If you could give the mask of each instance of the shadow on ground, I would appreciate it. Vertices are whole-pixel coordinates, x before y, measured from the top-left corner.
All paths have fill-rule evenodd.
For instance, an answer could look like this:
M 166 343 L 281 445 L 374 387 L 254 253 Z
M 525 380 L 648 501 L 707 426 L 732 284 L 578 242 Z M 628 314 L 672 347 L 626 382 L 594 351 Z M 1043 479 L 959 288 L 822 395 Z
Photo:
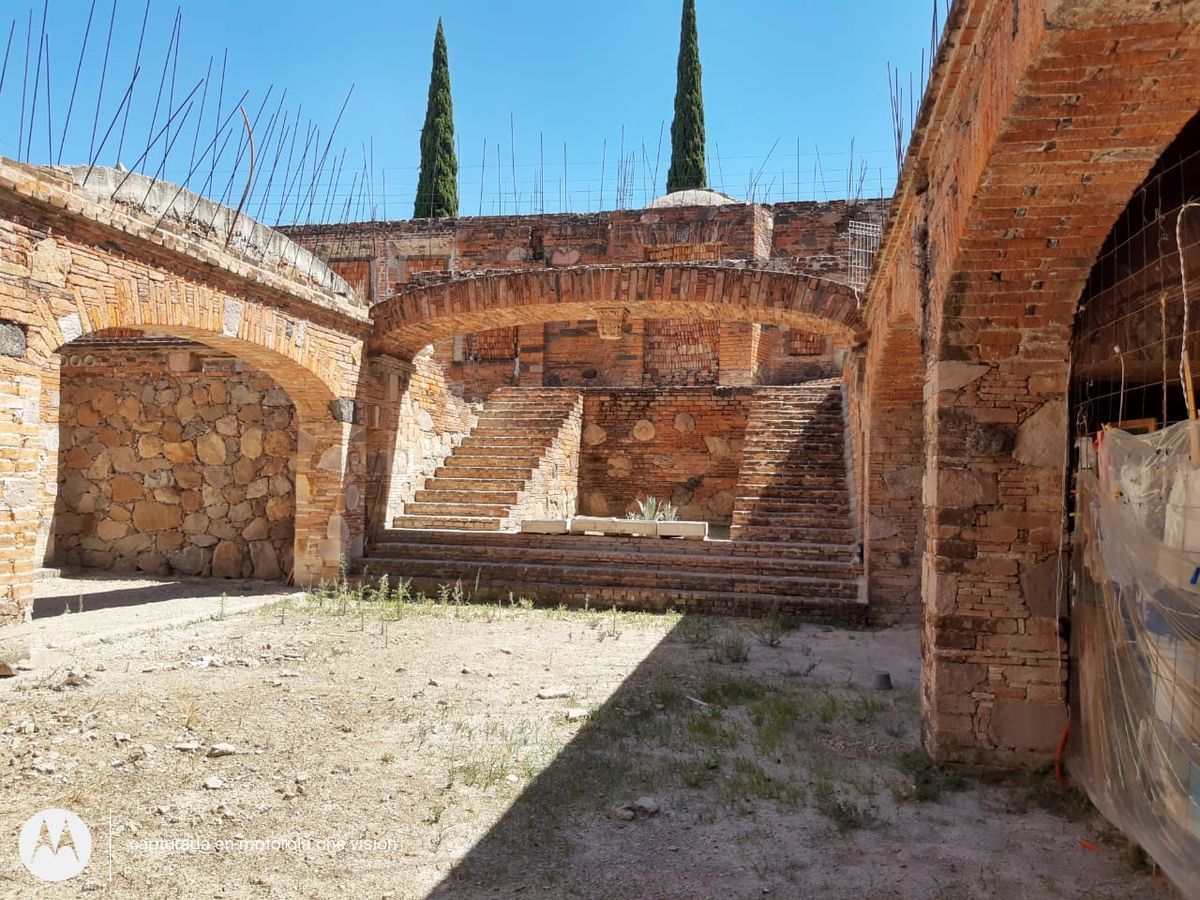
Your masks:
M 66 573 L 71 577 L 86 578 L 90 590 L 86 593 L 66 592 L 37 596 L 32 603 L 32 618 L 36 620 L 61 615 L 65 612 L 73 613 L 142 606 L 171 600 L 212 598 L 215 591 L 223 591 L 231 597 L 240 597 L 277 594 L 284 588 L 278 583 L 237 581 L 222 583 L 208 579 L 165 581 L 147 584 L 145 580 L 134 581 L 96 573 L 90 569 Z

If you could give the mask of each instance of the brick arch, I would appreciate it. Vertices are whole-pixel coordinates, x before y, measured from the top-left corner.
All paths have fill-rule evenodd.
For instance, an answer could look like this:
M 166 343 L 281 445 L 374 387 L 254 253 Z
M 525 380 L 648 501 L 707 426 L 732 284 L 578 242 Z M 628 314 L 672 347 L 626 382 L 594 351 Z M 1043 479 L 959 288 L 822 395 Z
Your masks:
M 52 171 L 0 162 L 0 321 L 6 341 L 0 351 L 0 431 L 11 438 L 0 453 L 6 476 L 0 489 L 0 536 L 14 548 L 9 564 L 0 571 L 0 620 L 22 614 L 31 595 L 39 538 L 54 498 L 45 503 L 39 485 L 54 482 L 56 454 L 46 452 L 45 428 L 57 428 L 57 352 L 71 341 L 95 331 L 130 328 L 188 338 L 237 356 L 273 378 L 287 393 L 296 407 L 297 441 L 291 465 L 295 478 L 294 579 L 307 584 L 337 577 L 342 560 L 360 553 L 364 525 L 362 428 L 353 423 L 354 402 L 361 393 L 360 369 L 368 317 L 312 275 L 294 268 L 275 244 L 274 256 L 264 256 L 258 247 L 228 249 L 219 239 L 178 223 L 165 223 L 133 206 L 96 199 Z
M 371 308 L 376 331 L 370 342 L 373 349 L 406 357 L 438 339 L 500 327 L 556 321 L 597 319 L 602 330 L 618 327 L 626 318 L 685 318 L 786 325 L 832 336 L 848 345 L 862 340 L 857 298 L 847 285 L 800 274 L 732 264 L 631 264 L 568 267 L 470 275 L 411 288 Z
M 1063 581 L 1058 575 L 1065 523 L 1066 399 L 1072 323 L 1083 286 L 1111 227 L 1156 160 L 1200 106 L 1200 16 L 1192 4 L 1154 4 L 1136 0 L 1085 2 L 965 0 L 955 3 L 901 182 L 868 301 L 868 323 L 886 316 L 891 286 L 909 269 L 921 274 L 902 299 L 919 323 L 927 352 L 925 534 L 922 588 L 924 612 L 924 738 L 938 759 L 984 765 L 1036 763 L 1052 754 L 1064 717 L 1065 648 L 1058 619 Z
M 301 417 L 310 422 L 333 418 L 335 401 L 345 392 L 344 375 L 320 372 L 310 350 L 306 350 L 308 323 L 295 321 L 277 310 L 181 281 L 165 282 L 156 290 L 139 290 L 136 283 L 118 281 L 89 295 L 81 294 L 73 312 L 55 316 L 63 309 L 45 306 L 45 337 L 51 349 L 59 351 L 74 339 L 110 329 L 129 329 L 161 333 L 198 342 L 238 358 L 269 375 L 287 392 Z

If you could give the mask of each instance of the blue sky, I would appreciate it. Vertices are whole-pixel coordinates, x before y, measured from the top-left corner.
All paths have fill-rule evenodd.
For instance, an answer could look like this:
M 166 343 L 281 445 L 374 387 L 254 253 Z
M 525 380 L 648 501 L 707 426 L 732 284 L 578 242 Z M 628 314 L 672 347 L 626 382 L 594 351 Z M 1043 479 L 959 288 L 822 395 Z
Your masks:
M 588 211 L 603 206 L 614 206 L 622 127 L 628 164 L 624 206 L 639 206 L 664 188 L 668 159 L 681 0 L 604 0 L 588 3 L 446 0 L 414 3 L 311 0 L 183 0 L 174 99 L 178 106 L 215 57 L 199 138 L 195 137 L 204 87 L 196 92 L 165 166 L 168 180 L 183 181 L 194 143 L 200 151 L 212 138 L 222 53 L 229 48 L 223 112 L 247 89 L 246 112 L 254 118 L 270 85 L 275 85 L 255 130 L 260 146 L 259 176 L 248 208 L 273 223 L 282 193 L 276 182 L 260 207 L 274 155 L 267 128 L 284 88 L 289 127 L 301 103 L 301 138 L 292 157 L 298 162 L 308 119 L 320 127 L 321 152 L 350 84 L 356 85 L 312 197 L 327 219 L 411 216 L 434 28 L 440 14 L 448 40 L 460 161 L 460 211 L 467 215 L 537 211 L 536 187 L 543 183 L 545 210 Z M 886 62 L 920 80 L 921 51 L 929 45 L 932 0 L 863 0 L 851 5 L 812 0 L 697 0 L 711 186 L 746 198 L 752 173 L 762 170 L 754 194 L 767 201 L 845 196 L 853 138 L 855 183 L 867 163 L 863 194 L 888 193 L 896 180 Z M 27 158 L 36 163 L 56 160 L 91 0 L 49 0 L 50 126 L 43 80 Z M 0 53 L 17 21 L 0 100 L 0 154 L 16 158 L 23 92 L 28 142 L 43 0 L 8 0 L 0 5 Z M 138 80 L 134 88 L 121 159 L 131 166 L 145 147 L 177 5 L 151 0 Z M 62 161 L 87 161 L 113 0 L 97 0 Z M 145 0 L 119 0 L 95 141 L 98 145 L 130 82 L 145 8 Z M 239 136 L 236 132 L 217 163 L 214 194 L 240 195 L 248 160 L 233 169 Z M 98 161 L 114 163 L 122 114 Z M 24 86 L 26 30 L 31 9 L 33 23 L 28 82 Z M 139 169 L 157 169 L 166 145 L 166 135 Z M 168 70 L 155 131 L 163 125 L 171 74 Z M 360 189 L 365 144 L 370 176 L 366 193 Z M 275 171 L 278 183 L 287 158 L 286 146 Z M 206 161 L 197 171 L 202 182 L 210 167 Z

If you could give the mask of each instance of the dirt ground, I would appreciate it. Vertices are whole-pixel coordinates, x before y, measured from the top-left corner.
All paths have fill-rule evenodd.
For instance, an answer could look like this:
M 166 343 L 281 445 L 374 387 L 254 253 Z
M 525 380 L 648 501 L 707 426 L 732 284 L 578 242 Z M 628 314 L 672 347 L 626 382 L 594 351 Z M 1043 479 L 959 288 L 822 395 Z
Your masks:
M 1049 778 L 967 779 L 930 767 L 918 751 L 918 634 L 913 628 L 861 631 L 778 622 L 474 605 L 451 592 L 426 602 L 393 593 L 375 603 L 352 596 L 293 597 L 237 614 L 215 597 L 169 596 L 167 601 L 210 612 L 203 621 L 118 636 L 122 605 L 68 614 L 73 632 L 108 629 L 105 641 L 39 651 L 33 669 L 0 681 L 0 895 L 7 897 L 94 897 L 661 898 L 1166 898 L 1163 882 L 1131 867 L 1121 841 L 1074 795 L 1061 796 Z M 16 837 L 25 819 L 46 806 L 70 809 L 90 827 L 94 847 L 85 872 L 60 884 L 37 883 L 18 860 Z M 111 583 L 59 580 L 46 596 L 115 591 Z M 875 690 L 873 678 L 889 671 L 895 689 Z M 155 590 L 145 581 L 123 590 Z

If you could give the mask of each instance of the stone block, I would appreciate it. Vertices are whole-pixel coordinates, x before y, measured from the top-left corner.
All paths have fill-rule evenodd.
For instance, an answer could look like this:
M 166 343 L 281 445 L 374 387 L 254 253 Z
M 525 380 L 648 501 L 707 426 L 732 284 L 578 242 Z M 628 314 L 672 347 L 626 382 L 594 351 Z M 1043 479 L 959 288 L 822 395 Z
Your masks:
M 708 530 L 708 523 L 703 521 L 666 521 L 654 523 L 657 536 L 695 540 L 703 540 L 707 538 Z
M 521 533 L 542 534 L 566 534 L 569 530 L 569 522 L 565 520 L 531 519 L 520 522 L 520 529 Z
M 990 737 L 998 747 L 1049 753 L 1053 751 L 1060 736 L 1066 717 L 1066 709 L 1061 703 L 1040 703 L 1023 700 L 997 699 L 992 711 L 990 726 Z

